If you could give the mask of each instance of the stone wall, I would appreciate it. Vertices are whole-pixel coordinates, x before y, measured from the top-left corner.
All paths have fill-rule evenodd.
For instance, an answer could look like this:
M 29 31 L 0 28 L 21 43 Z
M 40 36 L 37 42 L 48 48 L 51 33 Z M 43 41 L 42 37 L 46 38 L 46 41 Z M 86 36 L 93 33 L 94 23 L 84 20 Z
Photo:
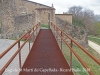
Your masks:
M 60 17 L 59 18 L 72 24 L 72 14 L 55 14 L 56 17 Z
M 36 11 L 37 9 L 36 14 L 37 17 L 36 18 L 37 22 L 41 22 L 43 24 L 47 24 L 51 21 L 53 21 L 54 23 L 55 19 L 55 15 L 54 17 L 55 13 L 55 9 L 53 8 L 37 8 Z
M 20 36 L 24 33 L 28 31 L 28 30 L 32 28 L 35 22 L 35 18 L 33 17 L 35 17 L 35 13 L 32 14 L 24 15 L 15 16 L 14 19 L 14 25 L 15 29 L 14 27 L 14 33 L 13 37 L 15 38 Z
M 70 24 L 66 21 L 59 19 L 61 18 L 56 17 L 56 25 L 57 25 L 64 31 L 74 39 L 80 44 L 81 44 L 83 47 L 88 48 L 88 43 L 87 34 L 86 30 L 82 27 L 78 27 L 78 26 L 75 27 L 74 25 Z M 70 42 L 68 39 L 66 40 L 69 42 Z
M 2 33 L 1 34 L 1 38 L 14 38 L 18 37 L 28 30 L 32 27 L 38 22 L 36 22 L 36 18 L 37 14 L 36 16 L 36 10 L 34 9 L 39 8 L 50 8 L 50 7 L 45 5 L 34 2 L 32 2 L 25 0 L 4 0 L 4 1 L 0 3 L 0 10 L 1 8 L 0 15 L 0 19 L 2 23 L 2 28 L 0 25 Z M 44 23 L 46 23 L 48 16 L 47 16 L 48 14 L 49 13 L 45 14 L 45 16 L 40 16 L 43 17 L 44 17 L 43 22 Z
M 6 38 L 10 36 L 10 33 L 11 35 L 14 30 L 13 21 L 13 11 L 12 13 L 13 7 L 13 1 L 11 0 L 3 0 L 5 1 L 2 0 L 2 3 L 0 5 L 0 11 L 1 9 L 0 13 L 1 17 L 0 16 L 1 22 L 1 30 L 2 34 L 1 32 L 1 38 Z
M 39 3 L 33 2 L 26 0 L 1 0 L 4 1 L 0 3 L 0 18 L 2 25 L 1 24 L 1 29 L 2 33 L 1 34 L 1 38 L 14 38 L 18 37 L 24 33 L 32 27 L 39 22 L 43 23 L 44 24 L 49 24 L 50 22 L 51 21 L 55 23 L 55 9 L 54 9 L 52 4 L 52 7 L 44 5 Z M 66 21 L 66 18 L 70 20 L 71 22 L 71 18 L 70 16 L 64 17 L 66 16 L 57 16 L 63 20 L 65 19 Z

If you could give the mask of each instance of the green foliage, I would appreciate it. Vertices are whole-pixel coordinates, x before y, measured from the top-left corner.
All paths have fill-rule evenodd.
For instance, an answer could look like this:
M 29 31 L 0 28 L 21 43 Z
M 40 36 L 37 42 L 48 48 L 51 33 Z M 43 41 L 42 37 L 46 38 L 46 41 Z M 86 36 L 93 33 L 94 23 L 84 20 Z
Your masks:
M 100 21 L 97 26 L 97 30 L 99 36 L 100 34 Z
M 85 26 L 85 25 L 83 21 L 75 17 L 73 17 L 73 22 L 72 20 L 73 25 L 78 26 L 86 27 Z
M 88 75 L 86 71 L 82 70 L 84 69 L 82 65 L 80 64 L 76 58 L 74 59 L 72 64 L 74 69 L 79 70 L 78 73 L 81 75 Z M 77 75 L 76 73 L 75 75 Z
M 76 70 L 77 70 L 79 69 L 80 71 L 75 72 L 74 71 L 75 75 L 88 75 L 87 72 L 83 72 L 83 67 L 79 62 L 73 54 L 72 59 L 72 68 Z M 65 57 L 68 63 L 70 63 L 70 51 L 68 47 L 63 43 L 63 48 L 62 46 L 63 50 L 62 50 Z
M 73 25 L 77 26 L 81 26 L 89 30 L 89 29 L 91 26 L 92 24 L 93 26 L 94 20 L 94 14 L 92 10 L 88 9 L 84 9 L 83 7 L 79 6 L 73 6 L 69 8 L 68 13 L 73 14 L 73 23 L 72 21 Z
M 73 46 L 73 48 L 75 51 L 80 57 L 81 59 L 82 57 L 82 59 L 88 66 L 95 74 L 95 75 L 99 75 L 99 72 L 100 66 L 97 65 L 89 56 L 76 46 Z M 82 70 L 82 71 L 76 72 L 75 71 L 75 75 L 88 75 L 86 71 L 83 71 L 83 70 L 84 68 L 79 62 L 73 54 L 72 59 L 73 63 L 72 61 L 72 66 L 74 69 L 78 69 Z M 64 50 L 62 50 L 65 57 L 68 63 L 69 62 L 70 64 L 70 51 L 68 47 L 63 43 L 63 47 L 61 48 Z M 89 47 L 88 51 L 93 55 L 99 59 L 100 59 L 100 55 L 94 51 L 94 50 Z
M 49 25 L 42 24 L 41 27 L 47 28 L 51 28 L 50 27 Z
M 84 30 L 81 30 L 80 33 L 83 34 L 84 34 Z
M 10 40 L 19 40 L 16 38 L 10 38 Z
M 100 37 L 100 22 L 97 21 L 92 27 L 91 25 L 91 29 L 93 30 L 89 31 L 89 35 L 91 35 L 95 37 L 95 36 Z
M 84 52 L 79 48 L 77 46 L 73 46 L 73 48 L 77 54 L 78 54 L 81 59 L 82 57 L 82 59 L 88 66 L 94 73 L 95 75 L 99 75 L 99 71 L 100 67 L 97 63 L 94 63 L 96 62 L 92 60 L 94 59 L 92 59 Z M 89 47 L 88 51 L 91 50 Z M 100 54 L 96 55 L 99 56 L 99 55 Z M 94 50 L 93 49 L 93 51 L 94 51 Z M 93 54 L 92 53 L 92 55 L 93 55 Z

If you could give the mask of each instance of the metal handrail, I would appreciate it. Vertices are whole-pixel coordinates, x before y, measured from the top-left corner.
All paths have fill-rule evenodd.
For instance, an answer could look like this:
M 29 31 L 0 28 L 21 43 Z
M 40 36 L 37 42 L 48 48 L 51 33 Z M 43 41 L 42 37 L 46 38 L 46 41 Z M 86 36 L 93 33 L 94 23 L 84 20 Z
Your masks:
M 0 71 L 0 75 L 2 75 L 5 70 L 16 56 L 19 52 L 19 65 L 21 69 L 21 56 L 20 52 L 23 47 L 26 43 L 28 40 L 29 42 L 29 51 L 30 49 L 30 39 L 34 32 L 36 31 L 37 32 L 36 30 L 40 27 L 40 23 L 39 23 L 36 25 L 26 33 L 15 42 L 8 48 L 2 53 L 0 55 L 0 60 L 4 55 L 5 57 L 5 53 L 6 55 L 17 43 L 18 45 L 18 49 L 8 61 L 3 67 Z M 26 39 L 22 45 L 20 45 L 20 41 L 24 38 L 25 35 L 29 34 L 31 35 Z
M 79 56 L 74 50 L 72 47 L 72 43 L 76 44 L 79 48 L 83 51 L 91 58 L 99 65 L 100 65 L 100 61 L 86 50 L 86 49 L 79 44 L 67 34 L 63 31 L 56 25 L 51 22 L 50 27 L 51 27 L 55 30 L 53 31 L 57 31 L 55 32 L 60 36 L 61 40 L 63 40 L 68 47 L 70 48 L 71 52 L 70 56 L 71 54 L 70 65 L 72 68 L 71 64 L 72 66 L 72 52 L 74 54 L 81 63 L 85 68 L 89 68 L 86 64 Z M 70 39 L 71 42 L 70 45 L 68 44 L 62 35 L 62 34 L 66 36 L 66 37 Z M 91 70 L 89 71 L 88 71 L 90 75 L 95 75 Z M 59 30 L 60 32 L 61 33 L 58 32 Z M 62 44 L 61 43 L 61 45 L 62 45 Z M 62 47 L 61 48 L 62 50 Z

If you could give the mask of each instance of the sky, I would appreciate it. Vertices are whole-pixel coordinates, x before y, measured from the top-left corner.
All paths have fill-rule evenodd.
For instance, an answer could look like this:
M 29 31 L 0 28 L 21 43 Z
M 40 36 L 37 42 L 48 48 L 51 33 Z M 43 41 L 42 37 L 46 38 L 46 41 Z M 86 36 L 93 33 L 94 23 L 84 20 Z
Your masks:
M 55 10 L 56 8 L 56 13 L 62 14 L 63 12 L 67 12 L 70 7 L 75 6 L 81 6 L 85 9 L 89 9 L 93 11 L 95 15 L 100 15 L 100 0 L 29 0 L 32 1 L 43 4 L 49 6 L 51 6 L 53 3 Z

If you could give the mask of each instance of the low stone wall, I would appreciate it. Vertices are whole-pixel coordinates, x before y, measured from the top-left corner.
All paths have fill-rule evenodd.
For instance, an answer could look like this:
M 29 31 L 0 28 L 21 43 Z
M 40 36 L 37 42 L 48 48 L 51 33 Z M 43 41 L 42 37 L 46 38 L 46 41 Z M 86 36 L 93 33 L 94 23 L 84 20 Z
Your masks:
M 87 48 L 88 48 L 88 41 L 87 34 L 86 30 L 82 27 L 78 27 L 78 26 L 75 27 L 74 25 L 70 24 L 66 21 L 61 20 L 60 18 L 56 17 L 56 25 L 57 25 L 64 31 L 74 39 L 80 44 L 84 47 Z M 67 39 L 66 38 L 66 40 L 67 40 Z

